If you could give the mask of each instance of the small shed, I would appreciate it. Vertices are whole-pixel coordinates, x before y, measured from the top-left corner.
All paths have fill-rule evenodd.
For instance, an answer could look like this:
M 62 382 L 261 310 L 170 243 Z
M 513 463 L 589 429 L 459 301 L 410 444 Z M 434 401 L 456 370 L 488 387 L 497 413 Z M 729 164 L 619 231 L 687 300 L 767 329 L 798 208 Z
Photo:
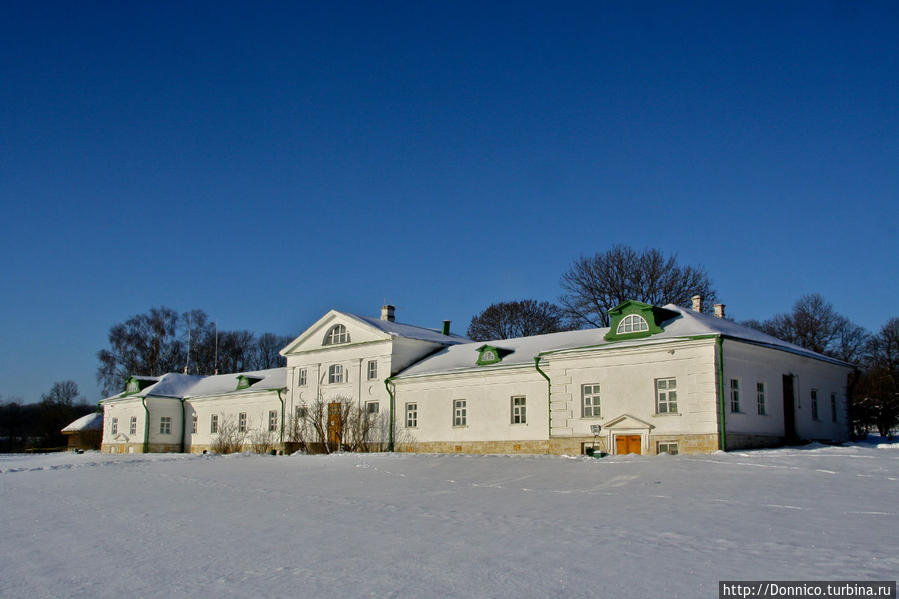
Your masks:
M 95 412 L 84 416 L 76 420 L 65 427 L 61 431 L 67 438 L 67 446 L 69 450 L 80 449 L 99 449 L 102 437 L 103 421 L 103 414 L 100 412 Z

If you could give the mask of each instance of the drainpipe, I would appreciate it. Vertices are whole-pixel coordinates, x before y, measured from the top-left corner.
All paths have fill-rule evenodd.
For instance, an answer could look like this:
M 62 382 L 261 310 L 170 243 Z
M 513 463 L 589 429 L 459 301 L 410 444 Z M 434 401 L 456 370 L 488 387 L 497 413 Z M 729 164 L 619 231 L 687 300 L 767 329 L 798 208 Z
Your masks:
M 284 399 L 281 394 L 284 389 L 282 388 L 277 389 L 278 398 L 281 404 L 280 434 L 280 441 L 282 452 L 284 449 L 284 422 L 285 410 Z
M 394 452 L 394 425 L 395 417 L 394 413 L 395 409 L 395 399 L 394 392 L 391 390 L 390 385 L 393 377 L 387 377 L 384 382 L 388 393 L 390 397 L 389 414 L 389 433 L 388 452 Z
M 186 424 L 185 403 L 186 398 L 179 398 L 181 403 L 182 427 L 182 436 L 181 440 L 180 453 L 184 453 L 185 451 Z
M 726 452 L 726 434 L 725 411 L 724 379 L 723 356 L 723 337 L 719 334 L 716 338 L 717 360 L 718 395 L 719 403 L 719 449 Z
M 149 420 L 150 416 L 148 407 L 146 403 L 146 398 L 144 395 L 141 399 L 141 401 L 145 411 L 145 431 L 143 449 L 143 453 L 149 453 Z
M 547 374 L 540 368 L 539 363 L 541 358 L 539 355 L 535 357 L 535 366 L 537 371 L 541 375 L 546 379 L 547 383 L 547 390 L 548 412 L 548 443 L 551 436 L 551 381 Z

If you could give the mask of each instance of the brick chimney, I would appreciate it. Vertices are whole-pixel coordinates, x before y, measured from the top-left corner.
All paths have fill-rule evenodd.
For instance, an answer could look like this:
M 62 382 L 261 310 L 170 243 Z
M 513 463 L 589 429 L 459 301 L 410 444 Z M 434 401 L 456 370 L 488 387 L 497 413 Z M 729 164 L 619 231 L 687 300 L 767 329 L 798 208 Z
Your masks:
M 725 318 L 725 304 L 718 303 L 713 305 L 714 311 L 714 316 L 721 319 Z
M 703 304 L 703 297 L 700 295 L 695 295 L 691 297 L 692 301 L 692 310 L 696 312 L 702 312 Z
M 385 305 L 381 307 L 381 313 L 380 320 L 384 321 L 395 322 L 395 306 L 391 305 Z

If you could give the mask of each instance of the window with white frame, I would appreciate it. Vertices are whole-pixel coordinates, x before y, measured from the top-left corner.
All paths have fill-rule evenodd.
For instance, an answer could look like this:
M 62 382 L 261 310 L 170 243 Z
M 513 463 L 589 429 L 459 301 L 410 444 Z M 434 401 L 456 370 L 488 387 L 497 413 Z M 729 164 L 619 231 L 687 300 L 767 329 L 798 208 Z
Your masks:
M 407 428 L 417 428 L 417 403 L 407 403 L 405 409 L 405 415 L 406 413 L 405 422 Z
M 511 424 L 526 424 L 526 396 L 513 396 L 511 399 Z
M 659 454 L 666 453 L 670 455 L 678 455 L 678 446 L 677 442 L 667 441 L 659 441 L 657 444 L 657 453 Z
M 192 428 L 191 432 L 193 433 L 197 433 L 198 425 L 198 418 L 196 413 L 192 413 Z
M 328 378 L 329 384 L 339 384 L 345 382 L 345 371 L 343 366 L 339 364 L 329 366 L 329 374 Z
M 740 383 L 739 379 L 730 379 L 730 395 L 731 413 L 740 413 Z
M 760 415 L 766 415 L 766 387 L 764 382 L 757 382 L 757 413 Z
M 453 400 L 453 426 L 467 426 L 467 404 L 466 400 Z
M 345 326 L 340 324 L 331 327 L 326 334 L 323 345 L 331 345 L 347 343 L 351 340 Z
M 296 420 L 300 421 L 304 420 L 307 416 L 307 406 L 297 406 L 295 411 L 296 413 Z
M 582 417 L 601 417 L 600 384 L 588 384 L 582 386 Z
M 274 410 L 270 410 L 268 416 L 268 432 L 274 432 L 277 430 L 278 420 L 278 413 Z
M 377 375 L 378 365 L 376 360 L 370 360 L 367 364 L 367 376 L 368 380 L 373 380 L 377 379 L 378 373 Z
M 663 378 L 661 379 L 656 379 L 656 413 L 660 414 L 677 413 L 677 385 L 676 378 Z
M 379 412 L 379 402 L 375 401 L 366 403 L 366 413 L 371 416 L 377 416 Z
M 811 405 L 812 417 L 813 420 L 819 420 L 818 407 L 818 403 L 817 390 L 813 388 L 810 392 Z
M 118 431 L 118 419 L 117 417 L 113 417 L 111 421 L 111 433 L 112 435 L 116 435 Z
M 129 433 L 131 435 L 135 435 L 137 430 L 137 417 L 133 416 L 130 418 Z
M 304 368 L 298 369 L 297 382 L 298 386 L 307 386 L 307 370 Z
M 168 416 L 164 416 L 160 418 L 160 426 L 159 433 L 162 434 L 167 435 L 171 434 L 172 426 L 172 418 Z
M 831 412 L 832 422 L 837 423 L 837 405 L 836 394 L 832 392 L 830 396 L 831 408 Z
M 619 323 L 617 329 L 617 334 L 624 334 L 636 332 L 641 332 L 649 330 L 648 324 L 644 318 L 634 313 L 623 318 Z
M 247 416 L 246 412 L 240 412 L 238 416 L 238 432 L 247 432 Z
M 210 434 L 214 434 L 218 433 L 219 417 L 217 414 L 212 414 L 210 421 Z

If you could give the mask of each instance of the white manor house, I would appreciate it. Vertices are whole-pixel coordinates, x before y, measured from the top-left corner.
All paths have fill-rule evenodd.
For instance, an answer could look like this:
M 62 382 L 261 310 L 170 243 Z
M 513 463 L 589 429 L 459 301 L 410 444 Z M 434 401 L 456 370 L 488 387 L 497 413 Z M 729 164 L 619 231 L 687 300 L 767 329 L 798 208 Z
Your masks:
M 131 377 L 124 392 L 100 402 L 104 415 L 102 450 L 109 452 L 201 452 L 211 450 L 227 422 L 251 443 L 253 432 L 266 434 L 278 450 L 292 447 L 291 423 L 303 420 L 315 404 L 326 409 L 327 436 L 339 447 L 340 406 L 349 404 L 379 423 L 371 429 L 373 448 L 420 452 L 581 454 L 588 448 L 615 454 L 696 453 L 777 445 L 803 440 L 842 442 L 850 438 L 846 384 L 853 365 L 795 346 L 723 318 L 723 305 L 715 305 L 715 316 L 701 313 L 701 298 L 695 296 L 692 310 L 670 304 L 660 308 L 631 300 L 611 310 L 611 327 L 480 342 L 450 334 L 448 320 L 437 330 L 395 322 L 394 306 L 383 306 L 379 319 L 330 310 L 280 352 L 287 360 L 286 368 L 209 376 L 170 373 L 157 377 Z

